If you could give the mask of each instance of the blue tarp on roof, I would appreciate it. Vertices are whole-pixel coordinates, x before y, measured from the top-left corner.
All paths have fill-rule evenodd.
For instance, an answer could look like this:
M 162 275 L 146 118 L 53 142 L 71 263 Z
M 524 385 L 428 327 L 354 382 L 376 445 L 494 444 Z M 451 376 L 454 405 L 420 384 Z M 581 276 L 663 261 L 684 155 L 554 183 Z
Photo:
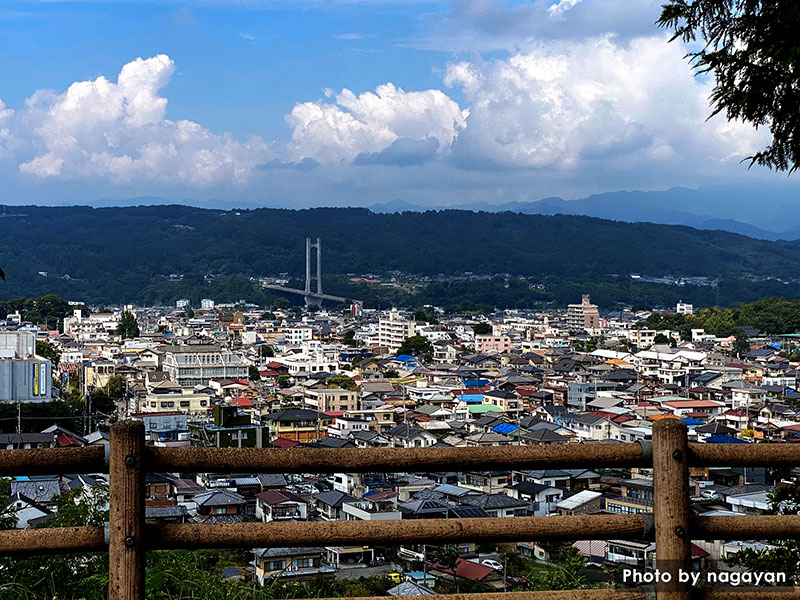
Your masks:
M 704 421 L 688 417 L 686 417 L 681 419 L 687 426 L 696 425 L 700 425 L 704 424 Z
M 486 379 L 466 379 L 461 381 L 465 387 L 480 387 L 488 384 L 490 380 Z
M 706 443 L 717 443 L 740 444 L 745 444 L 750 443 L 742 439 L 730 436 L 724 435 L 717 435 L 706 438 Z
M 465 394 L 460 396 L 462 401 L 468 404 L 479 404 L 483 402 L 483 394 Z
M 503 423 L 492 428 L 492 431 L 505 435 L 507 435 L 519 429 L 518 426 L 510 423 Z
M 410 355 L 399 355 L 395 357 L 395 360 L 402 362 L 407 362 L 415 359 L 414 358 L 414 357 Z

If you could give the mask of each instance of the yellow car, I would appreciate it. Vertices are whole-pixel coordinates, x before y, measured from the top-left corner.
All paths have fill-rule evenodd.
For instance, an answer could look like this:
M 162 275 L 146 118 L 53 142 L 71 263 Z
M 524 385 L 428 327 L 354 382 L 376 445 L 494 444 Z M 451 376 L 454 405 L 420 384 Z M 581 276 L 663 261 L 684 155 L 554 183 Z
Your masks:
M 392 572 L 387 575 L 391 580 L 393 583 L 398 584 L 403 583 L 404 579 L 401 574 L 401 573 L 396 572 Z

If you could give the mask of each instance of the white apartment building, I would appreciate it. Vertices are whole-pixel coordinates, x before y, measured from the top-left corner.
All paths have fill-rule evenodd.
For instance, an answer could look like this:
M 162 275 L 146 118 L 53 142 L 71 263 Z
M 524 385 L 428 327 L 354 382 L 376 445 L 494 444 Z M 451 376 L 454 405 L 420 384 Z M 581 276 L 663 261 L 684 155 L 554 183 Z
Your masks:
M 248 379 L 248 366 L 241 355 L 234 353 L 215 344 L 186 344 L 166 348 L 163 363 L 163 370 L 169 374 L 171 380 L 182 387 L 192 387 L 199 384 L 207 384 L 209 379 L 215 378 L 242 379 Z
M 679 301 L 676 306 L 676 313 L 679 314 L 689 315 L 693 314 L 693 305 L 689 303 L 684 303 L 681 301 Z
M 416 327 L 416 322 L 405 319 L 393 308 L 387 317 L 379 319 L 378 341 L 380 346 L 388 348 L 390 352 L 396 352 L 406 339 L 415 335 Z
M 283 329 L 283 335 L 286 345 L 293 346 L 301 345 L 305 342 L 311 341 L 313 338 L 313 330 L 310 326 L 304 325 L 299 326 L 287 327 Z
M 99 313 L 85 315 L 81 309 L 74 309 L 72 317 L 68 317 L 64 319 L 64 333 L 72 336 L 78 341 L 86 341 L 98 339 L 105 339 L 111 334 L 115 334 L 121 318 L 121 312 Z
M 210 299 L 201 299 L 201 309 L 206 310 L 210 310 L 215 308 L 215 304 L 214 300 Z
M 302 344 L 303 351 L 299 353 L 282 356 L 271 359 L 286 366 L 290 376 L 303 378 L 313 373 L 321 372 L 334 373 L 340 371 L 340 365 L 338 361 L 338 352 L 331 348 L 325 349 L 319 341 L 312 341 Z

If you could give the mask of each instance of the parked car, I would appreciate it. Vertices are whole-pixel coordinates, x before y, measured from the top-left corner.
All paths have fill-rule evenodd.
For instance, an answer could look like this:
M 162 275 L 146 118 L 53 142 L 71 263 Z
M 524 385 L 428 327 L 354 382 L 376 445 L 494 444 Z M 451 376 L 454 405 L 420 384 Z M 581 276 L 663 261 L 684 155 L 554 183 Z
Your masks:
M 489 559 L 485 559 L 481 561 L 481 564 L 491 567 L 491 568 L 500 571 L 502 571 L 504 566 L 497 561 Z
M 398 584 L 403 583 L 404 579 L 401 573 L 396 572 L 392 572 L 387 575 L 391 580 L 393 583 Z

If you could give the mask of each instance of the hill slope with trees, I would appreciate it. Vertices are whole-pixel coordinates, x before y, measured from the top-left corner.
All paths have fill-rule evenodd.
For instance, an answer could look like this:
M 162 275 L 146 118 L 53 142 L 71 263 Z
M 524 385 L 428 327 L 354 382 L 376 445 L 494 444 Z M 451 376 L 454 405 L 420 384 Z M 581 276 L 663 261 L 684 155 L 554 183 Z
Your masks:
M 182 285 L 207 286 L 209 298 L 215 293 L 244 297 L 253 290 L 249 277 L 287 272 L 299 278 L 303 274 L 305 236 L 323 238 L 323 271 L 328 274 L 405 272 L 433 276 L 439 274 L 457 276 L 466 272 L 574 280 L 579 285 L 615 277 L 621 281 L 634 274 L 720 277 L 724 280 L 796 279 L 800 244 L 767 242 L 721 231 L 700 231 L 688 227 L 611 221 L 587 217 L 560 215 L 551 216 L 459 211 L 431 211 L 423 213 L 375 214 L 366 209 L 325 208 L 305 210 L 267 209 L 224 211 L 174 205 L 105 208 L 75 207 L 0 207 L 0 213 L 13 214 L 0 219 L 0 251 L 7 282 L 0 285 L 0 298 L 56 294 L 62 297 L 97 302 L 154 302 L 172 299 Z M 756 295 L 796 295 L 796 286 L 786 286 L 787 294 L 768 289 Z M 207 275 L 224 277 L 224 290 L 216 290 Z M 172 273 L 183 276 L 180 283 L 167 280 Z

